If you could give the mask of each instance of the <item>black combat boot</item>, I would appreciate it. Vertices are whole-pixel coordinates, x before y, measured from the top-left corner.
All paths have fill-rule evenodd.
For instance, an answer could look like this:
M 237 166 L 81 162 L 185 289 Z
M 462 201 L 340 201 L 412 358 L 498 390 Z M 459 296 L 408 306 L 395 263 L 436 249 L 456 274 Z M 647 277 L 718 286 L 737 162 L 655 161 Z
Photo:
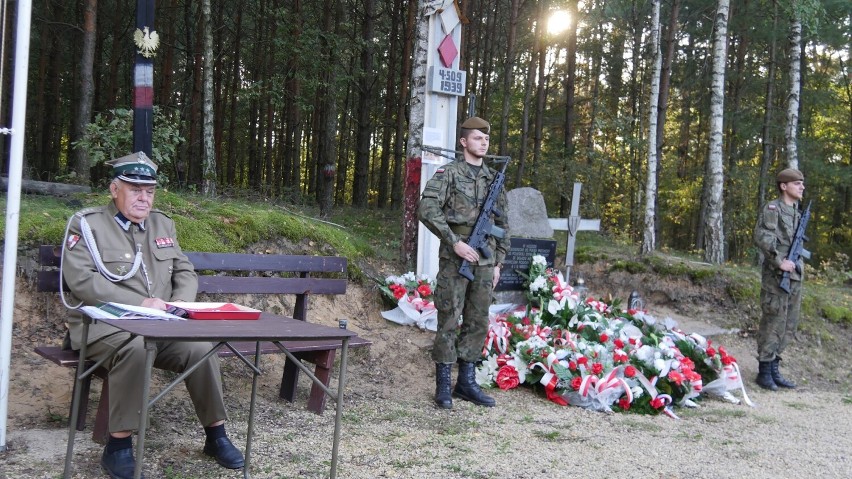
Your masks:
M 777 356 L 775 360 L 771 362 L 771 376 L 775 384 L 780 387 L 794 389 L 796 388 L 796 384 L 790 381 L 782 376 L 779 370 L 779 365 L 781 358 Z
M 458 380 L 453 392 L 454 396 L 481 406 L 492 407 L 496 404 L 495 400 L 491 397 L 483 393 L 480 387 L 476 382 L 475 377 L 475 371 L 474 364 L 469 362 L 459 362 L 459 371 Z
M 778 387 L 773 379 L 772 372 L 771 373 L 773 362 L 771 361 L 761 361 L 759 364 L 759 372 L 755 382 L 762 388 L 777 392 Z
M 436 363 L 436 383 L 435 402 L 438 407 L 445 409 L 452 409 L 451 378 L 452 364 Z

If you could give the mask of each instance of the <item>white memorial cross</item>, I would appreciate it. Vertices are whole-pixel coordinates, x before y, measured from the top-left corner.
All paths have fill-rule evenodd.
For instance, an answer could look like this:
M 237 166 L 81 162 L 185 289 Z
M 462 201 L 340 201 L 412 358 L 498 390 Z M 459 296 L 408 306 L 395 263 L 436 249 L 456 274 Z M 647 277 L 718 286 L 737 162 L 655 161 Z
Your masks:
M 565 281 L 569 282 L 571 268 L 573 267 L 573 259 L 577 231 L 600 231 L 600 219 L 584 219 L 579 216 L 579 206 L 582 183 L 574 183 L 572 196 L 570 216 L 567 218 L 549 218 L 548 220 L 550 225 L 553 230 L 568 232 L 565 261 Z

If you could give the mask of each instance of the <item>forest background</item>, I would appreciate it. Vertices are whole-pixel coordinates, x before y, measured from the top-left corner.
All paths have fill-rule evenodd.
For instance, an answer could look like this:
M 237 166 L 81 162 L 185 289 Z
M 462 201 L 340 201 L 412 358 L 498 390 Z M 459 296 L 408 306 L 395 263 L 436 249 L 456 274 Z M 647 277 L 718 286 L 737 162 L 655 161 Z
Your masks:
M 808 246 L 825 263 L 847 270 L 852 243 L 852 4 L 846 0 L 473 0 L 457 2 L 463 19 L 460 69 L 467 70 L 467 92 L 475 94 L 474 112 L 492 123 L 492 152 L 511 156 L 507 187 L 533 186 L 543 192 L 551 216 L 566 216 L 571 182 L 584 182 L 581 216 L 600 218 L 607 234 L 637 244 L 646 236 L 647 192 L 652 191 L 654 248 L 701 251 L 705 246 L 709 198 L 717 193 L 722 200 L 723 260 L 754 260 L 751 237 L 761 203 L 775 196 L 774 173 L 792 164 L 806 174 L 806 200 L 814 200 Z M 255 1 L 163 0 L 156 2 L 155 28 L 161 41 L 154 60 L 154 155 L 168 189 L 208 190 L 210 179 L 218 196 L 261 196 L 272 201 L 319 205 L 323 211 L 342 205 L 403 210 L 415 34 L 425 2 L 397 0 Z M 33 3 L 24 178 L 102 186 L 107 176 L 102 160 L 129 153 L 130 142 L 136 2 L 113 0 L 40 0 Z M 726 5 L 722 83 L 714 84 L 721 5 Z M 2 114 L 9 119 L 10 77 L 3 78 Z M 213 120 L 212 151 L 205 149 L 204 119 Z M 13 18 L 7 15 L 2 43 L 11 45 Z M 722 125 L 718 156 L 714 151 L 713 124 Z M 725 100 L 717 118 L 711 97 Z M 0 150 L 8 158 L 8 138 L 1 137 Z M 466 116 L 469 98 L 462 97 L 458 108 Z M 205 70 L 213 81 L 205 87 Z

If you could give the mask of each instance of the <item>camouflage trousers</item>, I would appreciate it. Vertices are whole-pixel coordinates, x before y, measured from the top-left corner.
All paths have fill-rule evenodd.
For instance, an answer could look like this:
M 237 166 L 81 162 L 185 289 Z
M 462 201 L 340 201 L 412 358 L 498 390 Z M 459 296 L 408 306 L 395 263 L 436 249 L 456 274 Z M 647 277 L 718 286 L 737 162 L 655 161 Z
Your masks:
M 493 265 L 473 266 L 474 281 L 469 281 L 457 273 L 462 260 L 457 261 L 440 258 L 435 295 L 435 303 L 438 313 L 436 334 L 433 346 L 432 358 L 435 363 L 453 363 L 460 359 L 465 362 L 474 362 L 480 360 L 489 324 L 488 312 L 492 295 Z M 463 318 L 459 325 L 459 317 Z
M 798 281 L 790 281 L 790 294 L 783 291 L 779 286 L 780 276 L 773 271 L 764 271 L 762 277 L 761 295 L 760 295 L 762 315 L 757 336 L 758 358 L 760 362 L 772 361 L 784 351 L 790 339 L 795 333 L 799 321 L 801 305 L 801 291 L 802 283 Z

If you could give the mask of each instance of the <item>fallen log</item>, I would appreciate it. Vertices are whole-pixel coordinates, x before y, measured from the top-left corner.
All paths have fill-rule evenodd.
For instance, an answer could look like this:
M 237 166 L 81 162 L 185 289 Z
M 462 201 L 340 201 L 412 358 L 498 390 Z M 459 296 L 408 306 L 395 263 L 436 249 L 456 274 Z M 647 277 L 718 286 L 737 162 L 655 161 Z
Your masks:
M 47 182 L 32 180 L 22 180 L 21 185 L 21 192 L 28 193 L 56 196 L 65 196 L 77 193 L 91 193 L 91 187 L 87 186 L 62 183 Z M 0 177 L 0 184 L 4 190 L 8 190 L 8 178 L 4 177 Z

